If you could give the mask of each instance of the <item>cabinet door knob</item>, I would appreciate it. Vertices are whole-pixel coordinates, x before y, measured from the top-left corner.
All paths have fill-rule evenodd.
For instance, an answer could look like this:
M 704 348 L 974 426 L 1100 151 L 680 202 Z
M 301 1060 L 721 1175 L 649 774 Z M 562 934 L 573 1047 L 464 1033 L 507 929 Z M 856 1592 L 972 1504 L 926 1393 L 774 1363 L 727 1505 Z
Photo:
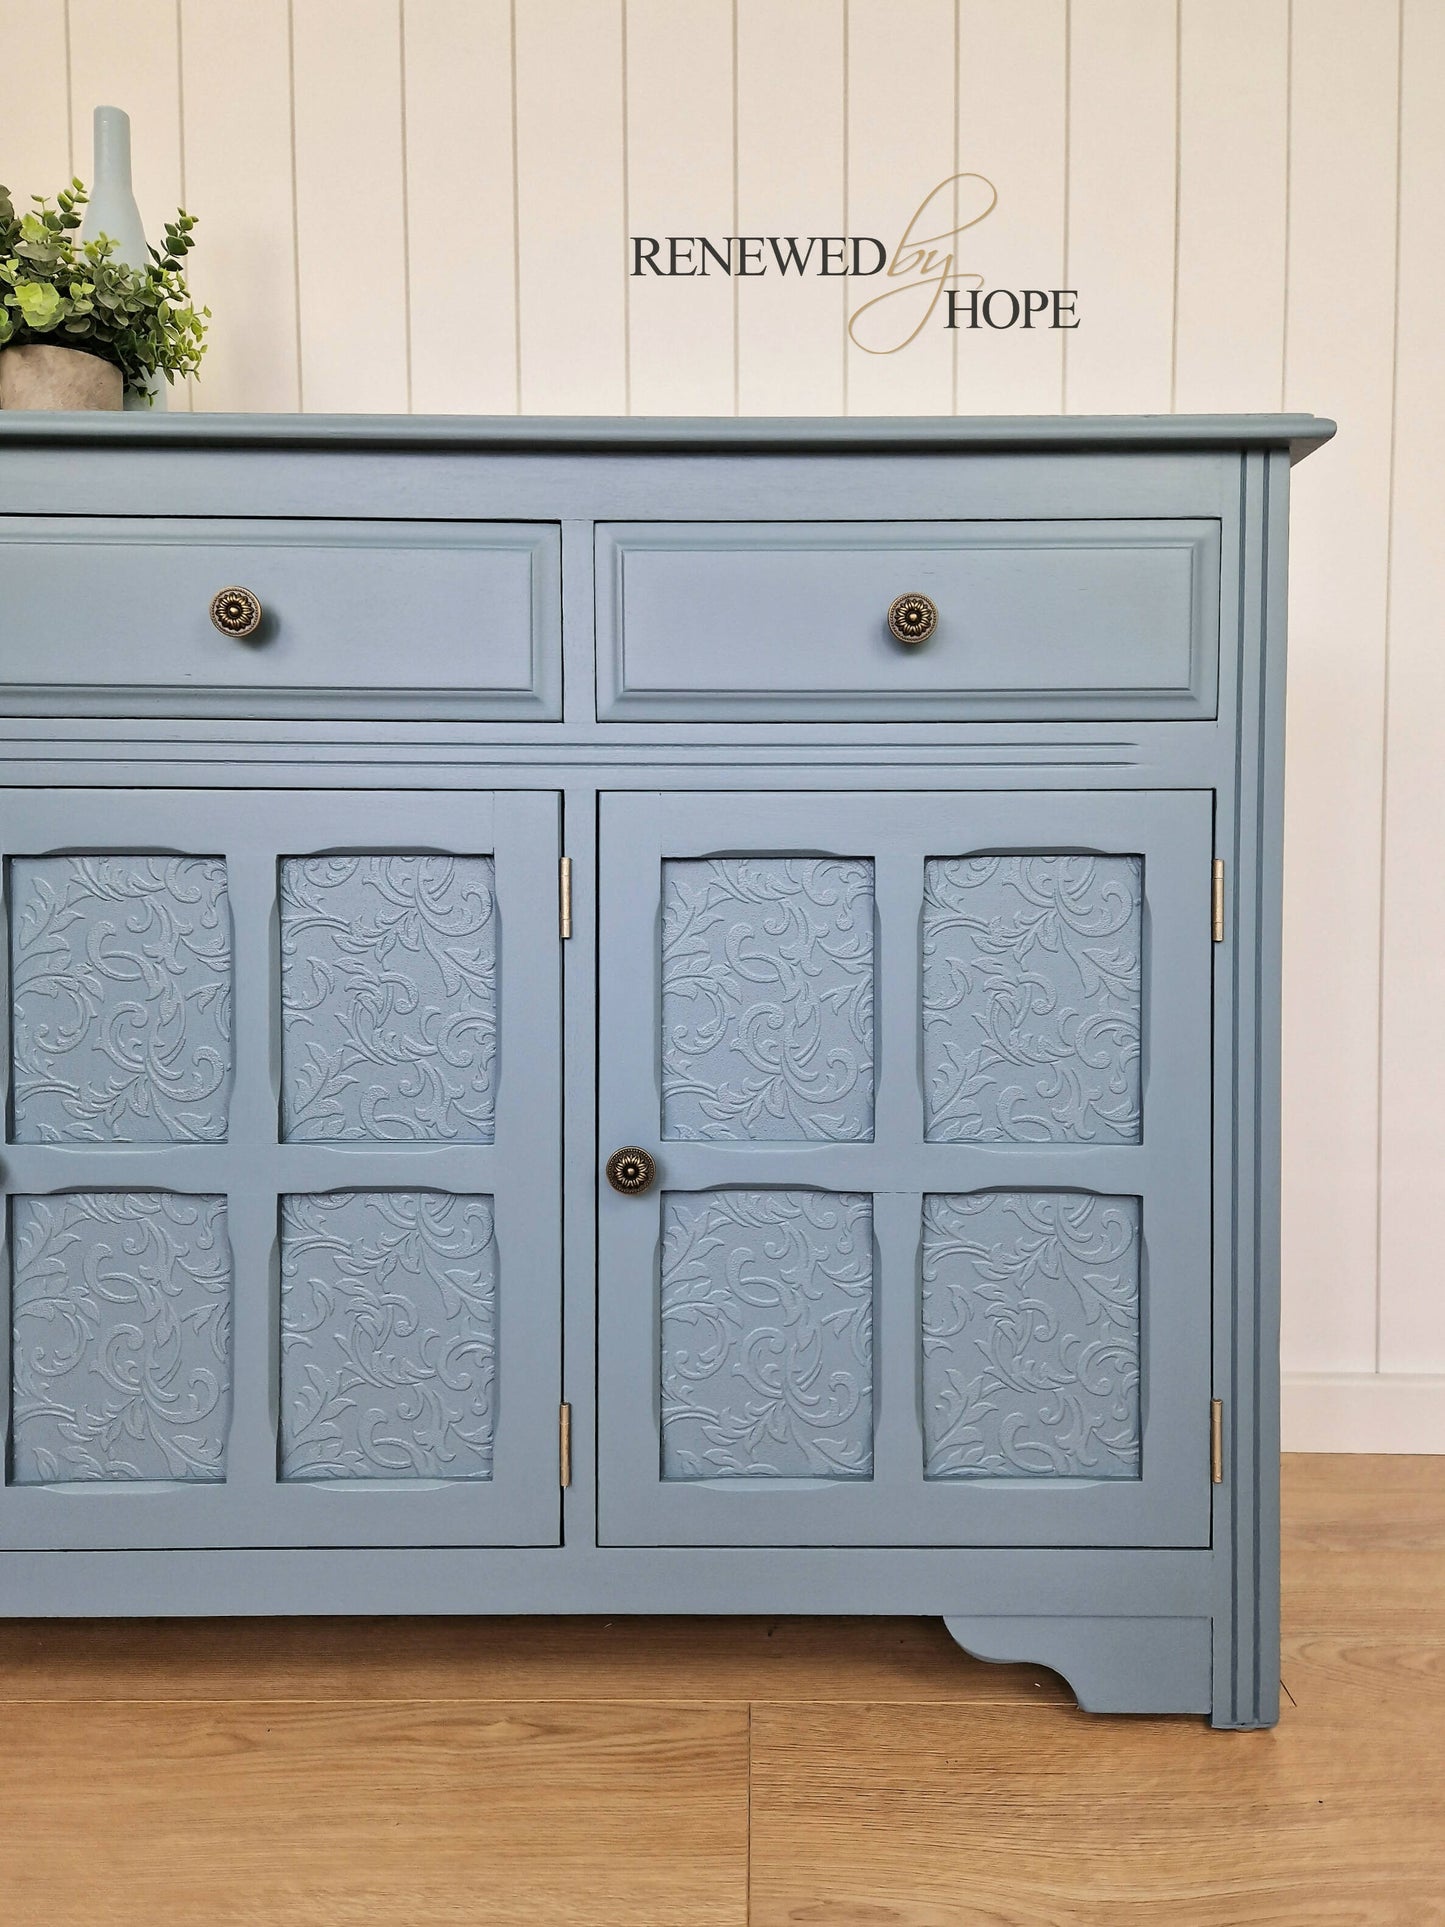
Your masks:
M 243 638 L 250 636 L 259 628 L 263 615 L 261 602 L 253 592 L 239 585 L 222 588 L 213 598 L 210 605 L 210 619 L 218 631 L 230 637 Z
M 938 619 L 938 609 L 929 597 L 919 592 L 909 592 L 896 597 L 888 611 L 888 626 L 896 640 L 906 645 L 915 645 L 924 641 L 932 634 Z
M 635 1145 L 618 1148 L 609 1158 L 605 1167 L 608 1183 L 617 1191 L 625 1195 L 635 1195 L 645 1192 L 655 1180 L 657 1167 L 654 1158 L 645 1150 Z

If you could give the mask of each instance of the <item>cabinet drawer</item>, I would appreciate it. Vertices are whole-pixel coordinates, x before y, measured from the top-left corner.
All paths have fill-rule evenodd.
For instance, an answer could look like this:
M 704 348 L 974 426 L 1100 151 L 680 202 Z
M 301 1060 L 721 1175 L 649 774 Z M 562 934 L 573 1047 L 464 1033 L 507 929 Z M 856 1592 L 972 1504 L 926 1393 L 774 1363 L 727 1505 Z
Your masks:
M 0 713 L 38 713 L 61 703 L 68 712 L 167 715 L 305 716 L 315 714 L 537 718 L 560 714 L 560 542 L 555 525 L 409 521 L 197 520 L 176 518 L 8 517 L 0 521 L 4 617 L 0 624 Z M 212 598 L 234 584 L 252 591 L 264 611 L 259 628 L 246 639 L 220 632 L 210 617 Z
M 1220 560 L 1220 524 L 1204 519 L 790 524 L 609 524 L 597 529 L 600 718 L 858 719 L 1205 718 L 1216 713 Z M 894 598 L 916 590 L 937 605 L 937 625 L 924 643 L 896 642 L 886 620 Z

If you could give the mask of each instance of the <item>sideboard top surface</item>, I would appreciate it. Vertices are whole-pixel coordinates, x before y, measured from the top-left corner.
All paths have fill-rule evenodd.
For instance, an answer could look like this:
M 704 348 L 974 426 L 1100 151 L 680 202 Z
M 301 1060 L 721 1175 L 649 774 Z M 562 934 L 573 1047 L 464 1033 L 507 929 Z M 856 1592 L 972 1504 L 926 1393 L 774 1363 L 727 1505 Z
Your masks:
M 1085 451 L 1103 448 L 1176 451 L 1287 447 L 1296 462 L 1335 435 L 1334 422 L 1307 414 L 1257 414 L 1074 416 L 678 418 L 660 417 L 513 417 L 254 414 L 143 414 L 141 412 L 0 412 L 0 445 L 260 447 L 317 446 L 338 449 L 387 448 L 555 453 L 564 451 L 909 452 Z

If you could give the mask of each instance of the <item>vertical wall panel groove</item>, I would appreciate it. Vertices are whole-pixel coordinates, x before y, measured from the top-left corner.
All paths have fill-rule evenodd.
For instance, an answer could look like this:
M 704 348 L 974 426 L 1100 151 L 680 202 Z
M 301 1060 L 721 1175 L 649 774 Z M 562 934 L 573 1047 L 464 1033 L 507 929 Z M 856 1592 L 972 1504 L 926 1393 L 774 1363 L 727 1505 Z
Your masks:
M 848 95 L 848 232 L 874 236 L 895 252 L 920 203 L 954 173 L 954 125 L 958 109 L 953 0 L 850 0 L 848 11 L 848 65 L 855 80 Z M 848 413 L 853 414 L 950 414 L 954 405 L 954 341 L 942 324 L 942 298 L 913 341 L 896 353 L 870 353 L 848 342 Z M 856 327 L 860 337 L 883 347 L 902 340 L 921 319 L 934 290 L 922 274 L 893 274 L 891 269 L 848 285 L 848 309 L 856 317 L 864 303 L 885 297 Z M 954 250 L 945 200 L 935 200 L 915 230 L 939 262 Z
M 175 19 L 177 58 L 177 103 L 180 128 L 180 205 L 189 209 L 186 131 L 186 51 L 184 21 L 184 0 L 173 0 Z M 185 406 L 189 412 L 195 409 L 195 380 L 188 377 L 183 384 Z M 208 305 L 202 296 L 198 304 L 203 307 Z
M 961 0 L 953 0 L 953 32 L 954 100 L 952 170 L 952 216 L 957 240 L 961 219 L 961 184 L 959 178 L 962 171 L 960 157 L 961 84 L 962 74 L 961 51 Z M 956 340 L 950 340 L 950 405 L 953 415 L 959 414 L 959 372 Z M 956 283 L 962 271 L 961 263 L 956 261 L 954 279 Z
M 132 177 L 148 243 L 160 242 L 165 222 L 183 202 L 184 172 L 182 142 L 179 25 L 176 0 L 128 0 L 124 8 L 101 0 L 69 0 L 71 59 L 70 109 L 77 171 L 89 184 L 93 179 L 93 111 L 96 105 L 116 105 L 129 113 L 132 121 Z M 185 384 L 170 385 L 165 404 L 174 411 L 190 406 Z
M 920 203 L 952 175 L 956 110 L 956 71 L 953 0 L 851 0 L 848 8 L 849 70 L 855 78 L 847 100 L 849 168 L 846 222 L 849 233 L 875 237 L 894 250 Z M 948 414 L 953 406 L 952 339 L 941 324 L 941 300 L 914 341 L 899 352 L 872 353 L 847 343 L 849 414 Z M 889 316 L 880 344 L 903 339 L 922 316 L 925 293 L 893 292 L 874 316 Z M 903 290 L 922 276 L 885 273 L 846 286 L 850 313 L 888 289 Z M 919 232 L 946 235 L 929 250 L 940 257 L 953 249 L 935 205 Z
M 1072 227 L 1072 184 L 1073 0 L 1064 0 L 1063 165 L 1062 230 L 1063 288 L 1074 291 L 1070 240 Z M 1069 331 L 1063 334 L 1060 346 L 1060 412 L 1069 412 Z
M 851 30 L 851 0 L 842 0 L 842 93 L 840 127 L 842 151 L 842 227 L 847 228 L 849 215 L 851 179 L 850 132 L 851 67 L 850 58 Z M 850 346 L 845 327 L 840 326 L 839 334 L 841 414 L 849 414 L 849 372 Z M 841 312 L 845 324 L 849 309 L 849 293 L 846 281 L 842 289 Z
M 511 12 L 510 0 L 404 0 L 406 203 L 409 249 L 411 406 L 419 413 L 510 413 L 516 409 L 516 257 Z
M 1294 481 L 1286 825 L 1284 1049 L 1284 1322 L 1291 1365 L 1315 1372 L 1371 1371 L 1375 1357 L 1376 1165 L 1384 634 L 1393 329 L 1395 156 L 1397 132 L 1397 14 L 1374 0 L 1318 0 L 1293 14 L 1287 405 L 1336 413 L 1342 430 L 1325 455 L 1299 469 Z
M 293 301 L 296 319 L 295 338 L 295 359 L 298 409 L 307 409 L 302 348 L 300 299 L 301 279 L 300 225 L 296 171 L 295 0 L 287 0 L 287 80 L 292 204 L 291 208 Z
M 981 281 L 981 292 L 993 287 L 1050 289 L 1064 285 L 1065 115 L 1066 8 L 1063 0 L 961 0 L 959 18 L 957 149 L 959 169 L 984 174 L 998 190 L 998 203 L 986 219 L 959 239 L 959 268 Z M 983 329 L 956 332 L 957 410 L 962 413 L 1048 413 L 1062 408 L 1063 334 Z
M 730 0 L 730 67 L 731 79 L 730 102 L 731 172 L 731 228 L 734 233 L 740 233 L 739 208 L 739 92 L 738 73 L 739 51 L 739 0 Z M 731 287 L 732 351 L 732 414 L 740 414 L 739 282 L 735 279 Z
M 1396 481 L 1398 474 L 1402 193 L 1404 125 L 1404 0 L 1396 0 L 1398 21 L 1397 42 L 1393 287 L 1388 491 L 1383 625 L 1381 783 L 1379 830 L 1380 893 L 1377 956 L 1377 1028 L 1375 1328 L 1374 1371 L 1381 1370 L 1383 1343 L 1384 1143 L 1384 1058 L 1386 978 L 1386 886 L 1390 793 L 1391 650 Z
M 1180 196 L 1182 161 L 1180 141 L 1180 124 L 1182 81 L 1183 0 L 1175 0 L 1174 122 L 1175 126 L 1173 188 L 1171 309 L 1169 409 L 1173 413 L 1177 408 L 1176 394 L 1179 335 L 1180 215 Z
M 1279 404 L 1283 376 L 1285 228 L 1287 213 L 1288 10 L 1286 0 L 1183 0 L 1181 15 L 1178 244 L 1176 308 L 1175 407 L 1182 412 L 1275 409 Z
M 411 194 L 411 158 L 408 136 L 408 97 L 406 0 L 397 0 L 397 26 L 399 85 L 399 136 L 402 189 L 401 210 L 402 256 L 406 299 L 403 314 L 403 329 L 405 372 L 405 412 L 414 411 L 412 371 L 413 353 L 412 328 L 413 293 L 413 265 L 410 212 Z
M 838 0 L 798 0 L 782 9 L 771 0 L 737 0 L 737 129 L 738 231 L 754 234 L 828 235 L 842 233 L 844 224 L 843 83 L 844 44 L 843 11 Z M 737 288 L 738 406 L 742 414 L 821 414 L 843 412 L 842 339 L 848 284 L 813 275 L 803 278 L 759 278 Z M 808 74 L 810 84 L 800 91 L 797 75 Z
M 0 181 L 10 189 L 19 212 L 28 210 L 32 194 L 54 195 L 78 169 L 74 166 L 71 151 L 66 9 L 65 0 L 0 0 L 0 48 L 24 49 L 24 85 L 13 72 L 7 80 L 0 129 Z M 89 181 L 90 169 L 87 156 L 84 176 Z
M 525 413 L 602 413 L 626 411 L 627 389 L 624 161 L 623 151 L 622 0 L 529 0 L 516 10 L 521 406 Z
M 296 292 L 292 270 L 294 209 L 289 87 L 288 10 L 284 0 L 253 0 L 244 12 L 206 0 L 182 0 L 183 120 L 188 198 L 199 219 L 191 280 L 197 299 L 212 307 L 207 358 L 194 388 L 196 405 L 205 410 L 284 411 L 299 407 Z
M 301 268 L 299 296 L 302 370 L 308 409 L 323 412 L 357 409 L 379 412 L 403 411 L 406 404 L 406 305 L 398 0 L 293 0 L 297 215 Z M 378 266 L 376 285 L 363 264 Z
M 92 111 L 97 104 L 119 105 L 131 115 L 133 126 L 132 153 L 134 186 L 149 240 L 159 240 L 163 224 L 182 201 L 182 174 L 178 38 L 175 0 L 127 0 L 123 7 L 106 0 L 69 0 L 71 35 L 71 111 L 73 116 L 76 169 L 89 183 L 92 177 Z
M 1285 149 L 1285 205 L 1283 235 L 1283 311 L 1281 337 L 1281 363 L 1277 407 L 1285 409 L 1286 373 L 1289 363 L 1289 276 L 1291 253 L 1291 216 L 1293 169 L 1293 118 L 1294 72 L 1292 51 L 1294 42 L 1293 29 L 1294 0 L 1286 0 Z
M 1070 14 L 1068 280 L 1079 292 L 1080 326 L 1066 338 L 1067 406 L 1071 412 L 1168 412 L 1173 325 L 1176 38 L 1175 9 L 1153 0 L 1091 0 L 1073 6 Z
M 621 160 L 622 228 L 624 237 L 630 237 L 633 231 L 628 191 L 629 175 L 629 129 L 627 107 L 629 75 L 628 22 L 626 0 L 620 0 L 621 144 Z M 630 275 L 624 272 L 623 287 L 623 349 L 624 359 L 623 378 L 624 412 L 630 416 L 633 412 L 631 373 L 632 358 L 631 341 L 632 281 Z M 624 261 L 624 271 L 629 264 Z
M 1445 1314 L 1439 1222 L 1442 1093 L 1445 1089 L 1445 1009 L 1440 958 L 1445 951 L 1445 865 L 1441 861 L 1440 827 L 1445 818 L 1445 764 L 1440 747 L 1445 705 L 1445 655 L 1440 632 L 1445 599 L 1445 552 L 1440 531 L 1445 497 L 1445 390 L 1440 371 L 1439 319 L 1445 310 L 1445 263 L 1440 244 L 1441 209 L 1445 206 L 1445 12 L 1431 0 L 1405 0 L 1401 72 L 1399 282 L 1390 582 L 1382 965 L 1380 1366 L 1388 1373 L 1445 1372 Z
M 666 236 L 724 236 L 732 232 L 734 210 L 732 0 L 692 0 L 687 17 L 685 57 L 674 0 L 626 0 L 626 232 L 659 240 L 658 264 L 669 264 Z M 630 408 L 637 413 L 732 414 L 734 401 L 734 285 L 694 248 L 679 254 L 680 274 L 632 274 L 624 235 L 618 242 L 619 265 L 628 278 L 628 357 Z

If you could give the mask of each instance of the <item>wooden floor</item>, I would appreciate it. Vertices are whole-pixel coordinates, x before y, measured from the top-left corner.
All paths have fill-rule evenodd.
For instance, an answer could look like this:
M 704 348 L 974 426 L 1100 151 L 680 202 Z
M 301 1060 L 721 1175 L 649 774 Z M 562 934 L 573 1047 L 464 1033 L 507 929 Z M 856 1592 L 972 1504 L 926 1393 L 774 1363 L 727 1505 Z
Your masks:
M 1286 1464 L 1284 1720 L 1273 1733 L 1215 1734 L 1202 1722 L 1082 1716 L 1055 1675 L 967 1660 L 934 1621 L 455 1621 L 29 1622 L 0 1625 L 0 1922 L 5 1927 L 346 1927 L 360 1922 L 412 1927 L 612 1927 L 1004 1927 L 1005 1923 L 1354 1927 L 1445 1922 L 1445 1459 L 1298 1458 Z

